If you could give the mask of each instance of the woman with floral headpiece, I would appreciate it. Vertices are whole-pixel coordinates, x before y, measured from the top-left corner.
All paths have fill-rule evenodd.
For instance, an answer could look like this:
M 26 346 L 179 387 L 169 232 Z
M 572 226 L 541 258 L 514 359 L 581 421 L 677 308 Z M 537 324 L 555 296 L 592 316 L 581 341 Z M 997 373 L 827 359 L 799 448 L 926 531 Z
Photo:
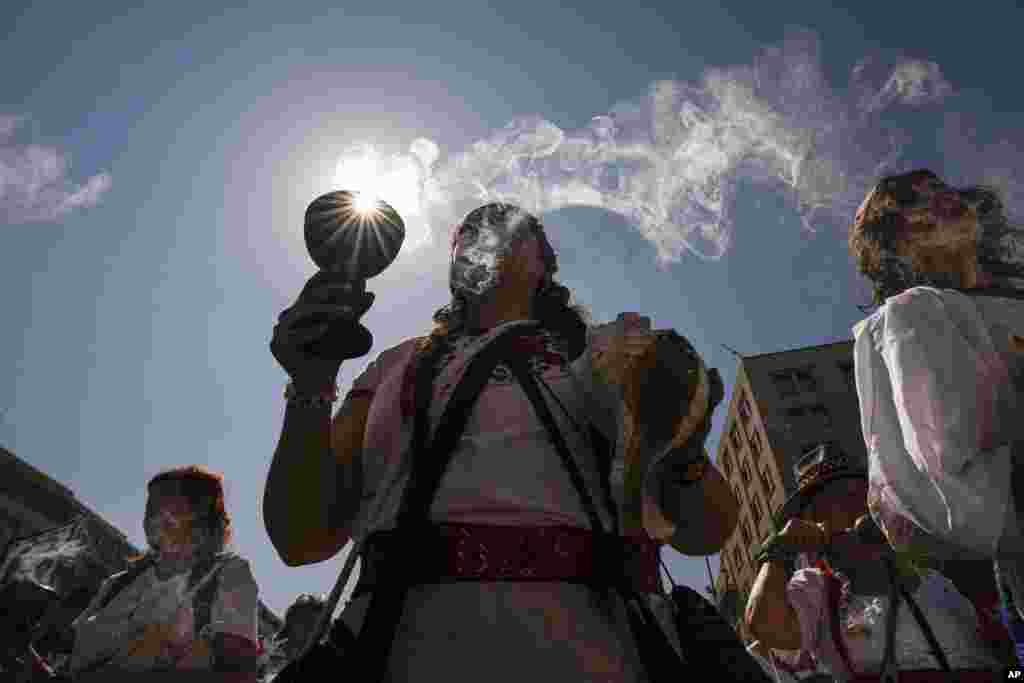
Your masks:
M 1021 579 L 1024 553 L 1024 449 L 1022 443 L 1021 395 L 1024 359 L 1024 233 L 1008 220 L 998 194 L 989 187 L 952 188 L 930 171 L 922 170 L 883 178 L 862 203 L 850 231 L 850 248 L 859 270 L 873 283 L 878 311 L 854 327 L 856 376 L 863 430 L 869 455 L 871 513 L 898 547 L 915 547 L 939 558 L 961 557 L 994 558 L 1007 625 L 1020 624 L 1024 583 Z
M 270 349 L 293 379 L 283 429 L 267 482 L 263 512 L 270 537 L 286 564 L 298 566 L 329 559 L 352 538 L 363 540 L 363 563 L 354 597 L 339 619 L 356 636 L 359 674 L 373 680 L 515 681 L 540 680 L 631 682 L 658 679 L 641 649 L 654 647 L 665 664 L 679 647 L 658 578 L 658 548 L 663 542 L 690 554 L 708 554 L 721 546 L 736 524 L 736 500 L 702 448 L 720 386 L 682 337 L 652 332 L 649 319 L 625 313 L 612 325 L 589 328 L 567 289 L 556 281 L 557 260 L 538 218 L 510 204 L 494 203 L 472 211 L 454 231 L 449 277 L 452 300 L 435 314 L 433 332 L 384 351 L 358 376 L 333 420 L 330 411 L 339 362 L 302 350 L 335 324 L 367 337 L 354 323 L 372 302 L 372 296 L 320 272 L 279 320 Z M 448 408 L 481 366 L 489 370 L 449 452 L 416 450 L 432 433 L 435 445 L 453 422 Z M 403 527 L 408 492 L 430 516 Z M 623 577 L 643 598 L 628 604 L 608 587 Z M 597 528 L 621 534 L 623 551 L 606 554 Z M 451 458 L 430 487 L 419 487 L 430 461 Z M 397 607 L 385 604 L 399 584 L 405 596 Z M 661 646 L 644 641 L 634 626 L 653 638 L 666 638 Z

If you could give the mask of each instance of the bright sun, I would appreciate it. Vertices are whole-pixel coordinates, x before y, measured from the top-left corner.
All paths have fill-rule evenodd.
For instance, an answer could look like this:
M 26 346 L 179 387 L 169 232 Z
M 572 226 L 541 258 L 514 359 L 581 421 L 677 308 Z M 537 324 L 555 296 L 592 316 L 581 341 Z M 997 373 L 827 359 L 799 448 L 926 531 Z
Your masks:
M 357 212 L 364 214 L 373 213 L 377 208 L 379 199 L 371 193 L 364 191 L 358 191 L 353 198 L 353 206 Z
M 394 156 L 384 156 L 370 145 L 364 144 L 352 149 L 339 160 L 334 179 L 335 188 L 356 193 L 354 207 L 364 215 L 377 210 L 379 201 L 387 202 L 399 213 L 406 225 L 406 247 L 415 247 L 428 239 L 427 227 L 421 219 L 420 190 L 422 172 L 414 159 L 406 155 Z

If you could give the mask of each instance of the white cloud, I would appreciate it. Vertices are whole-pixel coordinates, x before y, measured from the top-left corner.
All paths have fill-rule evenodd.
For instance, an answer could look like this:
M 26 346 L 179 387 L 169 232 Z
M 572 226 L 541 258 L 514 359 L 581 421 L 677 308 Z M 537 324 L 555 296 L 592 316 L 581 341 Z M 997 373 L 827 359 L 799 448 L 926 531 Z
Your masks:
M 69 178 L 69 163 L 67 158 L 58 148 L 17 140 L 15 133 L 25 118 L 0 113 L 0 222 L 7 224 L 55 221 L 72 211 L 97 204 L 101 197 L 111 187 L 111 176 L 105 172 L 92 175 L 79 184 Z

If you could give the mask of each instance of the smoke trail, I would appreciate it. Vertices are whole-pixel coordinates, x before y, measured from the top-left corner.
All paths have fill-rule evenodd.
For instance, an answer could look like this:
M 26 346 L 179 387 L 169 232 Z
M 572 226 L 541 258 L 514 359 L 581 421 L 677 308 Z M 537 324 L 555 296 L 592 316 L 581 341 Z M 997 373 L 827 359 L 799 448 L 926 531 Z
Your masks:
M 823 73 L 816 34 L 803 30 L 792 32 L 781 45 L 765 48 L 752 64 L 707 70 L 699 82 L 662 81 L 652 84 L 645 96 L 619 104 L 578 130 L 564 130 L 540 116 L 516 119 L 494 134 L 441 161 L 436 143 L 422 139 L 415 141 L 409 156 L 419 160 L 420 213 L 437 236 L 482 201 L 504 200 L 538 212 L 576 205 L 602 207 L 625 216 L 656 248 L 660 265 L 677 261 L 686 250 L 704 259 L 719 259 L 732 243 L 734 226 L 729 210 L 739 180 L 750 180 L 789 194 L 807 230 L 813 231 L 832 219 L 847 222 L 869 188 L 882 173 L 894 171 L 911 136 L 882 117 L 897 107 L 924 107 L 941 101 L 954 92 L 937 63 L 915 60 L 887 62 L 868 58 L 854 65 L 845 89 L 832 88 Z
M 5 582 L 20 579 L 27 579 L 52 587 L 63 596 L 82 585 L 91 585 L 94 589 L 111 571 L 98 555 L 87 526 L 89 522 L 80 518 L 72 523 L 42 532 L 29 538 L 14 542 L 8 549 L 0 567 L 0 581 Z
M 15 143 L 15 130 L 24 122 L 22 117 L 0 114 L 0 223 L 21 223 L 54 221 L 74 210 L 94 205 L 111 186 L 111 176 L 105 173 L 93 175 L 79 186 L 68 179 L 68 161 L 58 149 L 44 145 Z

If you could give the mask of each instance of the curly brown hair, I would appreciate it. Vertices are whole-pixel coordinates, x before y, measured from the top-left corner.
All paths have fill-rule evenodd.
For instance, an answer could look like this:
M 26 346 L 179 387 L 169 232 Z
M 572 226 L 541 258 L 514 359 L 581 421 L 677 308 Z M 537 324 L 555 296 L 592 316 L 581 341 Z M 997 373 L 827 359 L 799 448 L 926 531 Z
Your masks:
M 231 519 L 226 509 L 222 474 L 213 471 L 202 465 L 188 465 L 165 469 L 149 480 L 147 487 L 151 498 L 147 503 L 147 511 L 156 491 L 170 487 L 175 494 L 185 496 L 203 523 L 203 528 L 213 535 L 217 552 L 221 550 L 230 542 L 232 535 Z
M 920 169 L 908 173 L 883 177 L 868 194 L 849 229 L 848 246 L 858 271 L 872 282 L 874 305 L 881 305 L 888 298 L 915 286 L 930 286 L 944 288 L 957 288 L 959 284 L 956 274 L 932 269 L 925 271 L 906 256 L 898 253 L 897 243 L 908 229 L 900 208 L 915 201 L 908 184 L 921 179 L 938 177 L 929 170 Z M 979 228 L 976 255 L 979 266 L 997 282 L 1016 287 L 1012 279 L 1024 276 L 1024 266 L 1006 245 L 1008 240 L 1017 229 L 1007 220 L 999 193 L 994 187 L 979 185 L 955 189 L 976 214 Z

